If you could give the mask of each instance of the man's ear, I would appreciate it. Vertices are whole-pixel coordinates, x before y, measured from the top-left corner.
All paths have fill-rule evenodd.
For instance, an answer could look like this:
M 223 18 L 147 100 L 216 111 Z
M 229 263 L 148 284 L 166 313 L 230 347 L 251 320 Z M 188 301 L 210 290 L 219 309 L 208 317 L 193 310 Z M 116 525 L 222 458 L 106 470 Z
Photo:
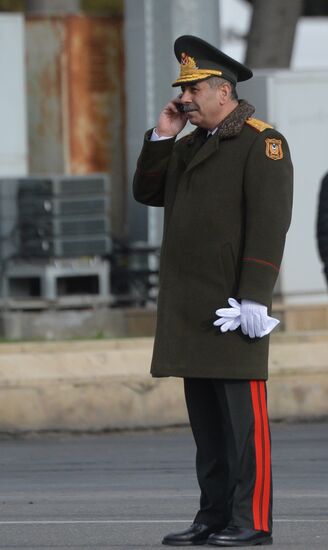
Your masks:
M 219 94 L 220 103 L 221 105 L 225 104 L 230 97 L 231 93 L 231 91 L 230 87 L 228 83 L 225 83 L 221 85 L 218 90 Z

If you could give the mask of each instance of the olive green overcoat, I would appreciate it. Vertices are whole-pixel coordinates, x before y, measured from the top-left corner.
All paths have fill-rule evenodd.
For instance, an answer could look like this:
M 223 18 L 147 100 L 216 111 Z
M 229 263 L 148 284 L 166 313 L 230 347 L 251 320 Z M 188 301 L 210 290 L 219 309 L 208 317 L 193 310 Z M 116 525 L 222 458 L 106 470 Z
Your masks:
M 198 129 L 180 140 L 150 141 L 151 130 L 147 132 L 135 175 L 133 187 L 136 200 L 147 205 L 165 207 L 164 231 L 161 255 L 157 324 L 151 369 L 152 376 L 199 377 L 234 379 L 267 379 L 269 336 L 259 339 L 252 339 L 242 334 L 240 328 L 232 332 L 223 333 L 212 324 L 216 320 L 215 309 L 228 306 L 228 297 L 253 300 L 266 305 L 270 309 L 273 290 L 281 262 L 287 230 L 290 224 L 292 201 L 292 166 L 287 142 L 281 134 L 249 116 L 255 110 L 243 100 L 236 109 L 220 125 L 217 133 L 203 144 L 203 129 Z

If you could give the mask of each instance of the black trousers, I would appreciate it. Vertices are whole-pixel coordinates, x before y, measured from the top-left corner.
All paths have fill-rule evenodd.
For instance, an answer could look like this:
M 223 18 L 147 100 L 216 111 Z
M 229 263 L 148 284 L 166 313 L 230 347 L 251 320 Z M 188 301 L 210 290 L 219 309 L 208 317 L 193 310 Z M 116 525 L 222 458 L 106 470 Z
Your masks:
M 266 387 L 265 381 L 253 381 L 185 378 L 184 382 L 186 402 L 191 426 L 197 449 L 196 460 L 197 477 L 201 491 L 200 508 L 194 521 L 222 528 L 227 524 L 266 531 L 272 531 L 272 491 L 270 431 L 267 410 Z

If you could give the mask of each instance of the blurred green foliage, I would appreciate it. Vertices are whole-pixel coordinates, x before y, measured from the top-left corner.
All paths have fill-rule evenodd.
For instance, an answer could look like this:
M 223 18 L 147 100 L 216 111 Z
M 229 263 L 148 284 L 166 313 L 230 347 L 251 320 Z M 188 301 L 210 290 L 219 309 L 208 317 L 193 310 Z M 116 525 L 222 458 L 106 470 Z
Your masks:
M 14 11 L 18 11 L 23 12 L 25 8 L 25 1 L 23 0 L 0 0 L 0 11 L 10 12 Z
M 102 13 L 106 14 L 108 13 L 118 15 L 123 15 L 124 4 L 123 0 L 81 0 L 81 11 L 88 13 L 94 13 L 92 14 Z
M 80 8 L 81 12 L 89 13 L 94 15 L 98 14 L 111 15 L 123 15 L 124 5 L 124 0 L 80 0 Z M 0 12 L 24 12 L 26 5 L 26 0 L 0 0 Z

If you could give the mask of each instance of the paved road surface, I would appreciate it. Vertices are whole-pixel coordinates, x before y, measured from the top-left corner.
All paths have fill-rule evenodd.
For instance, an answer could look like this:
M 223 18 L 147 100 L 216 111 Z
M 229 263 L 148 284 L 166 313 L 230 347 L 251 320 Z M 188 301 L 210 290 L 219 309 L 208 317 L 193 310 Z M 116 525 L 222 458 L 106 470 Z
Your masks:
M 194 472 L 194 446 L 189 430 L 184 430 L 123 434 L 73 436 L 36 436 L 23 439 L 2 439 L 0 457 L 0 549 L 105 549 L 115 550 L 164 548 L 160 543 L 162 536 L 169 531 L 181 529 L 189 525 L 198 502 L 198 490 Z M 328 422 L 311 424 L 276 424 L 272 426 L 275 499 L 274 549 L 279 550 L 328 550 Z

